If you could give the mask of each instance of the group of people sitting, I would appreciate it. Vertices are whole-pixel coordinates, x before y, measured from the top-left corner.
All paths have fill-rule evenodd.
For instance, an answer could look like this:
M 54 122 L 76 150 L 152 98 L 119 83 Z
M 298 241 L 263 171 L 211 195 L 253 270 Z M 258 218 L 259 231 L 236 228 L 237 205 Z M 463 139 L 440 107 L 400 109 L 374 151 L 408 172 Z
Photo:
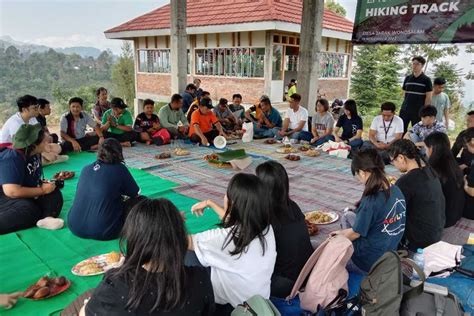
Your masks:
M 79 237 L 100 240 L 121 238 L 125 260 L 124 265 L 107 273 L 83 310 L 88 315 L 126 312 L 185 315 L 228 315 L 233 308 L 255 294 L 265 297 L 285 298 L 290 292 L 300 271 L 313 251 L 302 211 L 289 195 L 290 190 L 288 176 L 284 167 L 279 162 L 269 161 L 258 166 L 255 174 L 240 173 L 233 176 L 220 203 L 209 198 L 192 206 L 192 214 L 199 216 L 213 209 L 221 221 L 219 227 L 193 235 L 187 234 L 182 216 L 172 202 L 165 199 L 150 199 L 141 195 L 139 187 L 124 163 L 122 148 L 135 140 L 158 145 L 166 143 L 166 139 L 189 137 L 192 141 L 207 145 L 218 135 L 224 135 L 246 121 L 253 122 L 255 134 L 264 137 L 291 138 L 319 145 L 329 140 L 346 142 L 354 149 L 351 164 L 352 173 L 364 186 L 362 197 L 353 210 L 346 210 L 342 217 L 342 228 L 330 235 L 344 235 L 354 243 L 354 253 L 347 267 L 351 271 L 365 275 L 375 261 L 387 251 L 402 248 L 416 251 L 439 241 L 444 228 L 454 225 L 463 216 L 474 220 L 474 112 L 469 112 L 467 119 L 468 128 L 460 134 L 452 149 L 444 127 L 435 119 L 436 109 L 430 106 L 422 108 L 420 121 L 403 137 L 403 123 L 395 114 L 395 104 L 388 102 L 381 105 L 381 115 L 375 118 L 370 128 L 368 141 L 362 141 L 362 118 L 358 116 L 355 100 L 346 100 L 343 113 L 336 122 L 330 113 L 328 100 L 319 99 L 316 104 L 316 114 L 309 125 L 307 110 L 300 105 L 301 97 L 294 92 L 290 99 L 290 106 L 283 119 L 267 97 L 262 97 L 256 105 L 246 110 L 241 106 L 242 96 L 234 94 L 231 106 L 223 98 L 215 108 L 204 90 L 188 120 L 183 109 L 183 96 L 177 94 L 155 115 L 153 101 L 145 100 L 144 111 L 134 120 L 123 101 L 117 98 L 107 101 L 106 91 L 99 89 L 92 117 L 84 111 L 82 98 L 71 98 L 68 111 L 61 119 L 60 134 L 62 152 L 97 149 L 97 160 L 82 169 L 73 203 L 68 215 L 68 228 Z M 30 95 L 18 99 L 19 111 L 2 127 L 0 145 L 0 235 L 35 226 L 39 219 L 59 216 L 63 202 L 61 192 L 55 183 L 44 180 L 41 155 L 59 138 L 49 132 L 39 113 L 40 101 Z M 385 175 L 385 165 L 388 161 L 404 174 L 392 186 Z M 228 110 L 235 119 L 224 121 Z

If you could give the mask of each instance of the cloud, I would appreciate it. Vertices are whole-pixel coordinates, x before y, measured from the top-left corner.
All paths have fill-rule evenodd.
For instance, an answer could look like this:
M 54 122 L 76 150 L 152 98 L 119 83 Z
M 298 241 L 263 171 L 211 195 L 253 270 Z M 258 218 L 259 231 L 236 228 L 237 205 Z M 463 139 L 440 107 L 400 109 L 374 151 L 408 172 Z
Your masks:
M 32 44 L 43 45 L 54 48 L 63 48 L 77 46 L 82 46 L 95 47 L 102 50 L 111 49 L 113 53 L 120 54 L 122 42 L 119 40 L 112 40 L 108 39 L 103 35 L 93 35 L 74 34 L 66 36 L 51 36 L 29 39 L 23 41 Z

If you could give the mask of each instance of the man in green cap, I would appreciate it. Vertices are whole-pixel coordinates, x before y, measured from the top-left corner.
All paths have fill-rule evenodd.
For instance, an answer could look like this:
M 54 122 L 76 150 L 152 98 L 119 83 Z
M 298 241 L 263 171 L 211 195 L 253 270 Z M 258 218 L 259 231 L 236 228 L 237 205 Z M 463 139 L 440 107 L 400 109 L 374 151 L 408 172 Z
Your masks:
M 40 124 L 31 125 L 23 123 L 13 137 L 13 148 L 0 147 L 0 234 L 4 234 L 35 226 L 38 220 L 47 217 L 58 217 L 63 205 L 63 198 L 61 193 L 54 183 L 42 181 L 42 170 L 41 155 L 48 143 L 45 133 Z
M 132 142 L 136 139 L 136 133 L 133 129 L 133 119 L 131 114 L 126 108 L 128 107 L 121 98 L 114 98 L 110 101 L 112 108 L 106 111 L 103 115 L 102 120 L 102 124 L 101 128 L 104 133 L 105 138 L 114 138 L 118 140 L 123 147 L 130 147 Z

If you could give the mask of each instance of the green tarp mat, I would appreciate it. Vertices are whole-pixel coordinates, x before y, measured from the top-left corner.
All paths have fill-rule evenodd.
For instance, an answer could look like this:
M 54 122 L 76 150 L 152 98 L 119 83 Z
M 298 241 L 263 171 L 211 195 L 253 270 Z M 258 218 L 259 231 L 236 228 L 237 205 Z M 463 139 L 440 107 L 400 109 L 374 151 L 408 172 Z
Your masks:
M 55 276 L 63 275 L 72 281 L 71 288 L 60 295 L 46 300 L 34 301 L 21 298 L 12 310 L 0 310 L 0 315 L 56 315 L 79 295 L 85 291 L 96 286 L 103 276 L 79 277 L 72 274 L 70 269 L 78 262 L 89 257 L 109 252 L 118 249 L 118 240 L 108 241 L 99 241 L 84 239 L 74 236 L 67 227 L 57 231 L 49 231 L 35 227 L 15 233 L 0 236 L 0 293 L 7 293 L 24 290 L 42 276 L 48 274 Z M 166 198 L 172 201 L 180 211 L 185 211 L 187 229 L 190 234 L 207 230 L 215 226 L 218 221 L 216 214 L 211 211 L 205 213 L 203 217 L 196 217 L 190 213 L 190 207 L 198 201 L 172 191 L 177 185 L 172 182 L 152 175 L 137 169 L 129 168 L 140 188 L 143 195 L 154 198 Z M 66 219 L 68 211 L 72 204 L 81 169 L 86 165 L 95 161 L 95 154 L 91 153 L 71 154 L 68 162 L 44 167 L 45 178 L 51 179 L 55 173 L 64 170 L 76 172 L 76 176 L 72 179 L 65 181 L 65 186 L 62 190 L 64 202 L 61 218 Z

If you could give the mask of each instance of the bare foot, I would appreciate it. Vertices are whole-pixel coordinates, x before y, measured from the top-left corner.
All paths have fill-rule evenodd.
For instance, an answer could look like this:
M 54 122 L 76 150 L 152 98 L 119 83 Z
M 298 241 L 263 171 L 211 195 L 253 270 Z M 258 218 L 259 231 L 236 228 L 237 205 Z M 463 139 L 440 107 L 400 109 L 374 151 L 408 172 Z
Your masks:
M 152 142 L 150 141 L 146 141 L 146 145 L 151 145 Z
M 98 150 L 99 145 L 94 145 L 90 147 L 90 150 Z
M 123 142 L 121 143 L 122 147 L 131 147 L 131 143 L 129 142 Z

